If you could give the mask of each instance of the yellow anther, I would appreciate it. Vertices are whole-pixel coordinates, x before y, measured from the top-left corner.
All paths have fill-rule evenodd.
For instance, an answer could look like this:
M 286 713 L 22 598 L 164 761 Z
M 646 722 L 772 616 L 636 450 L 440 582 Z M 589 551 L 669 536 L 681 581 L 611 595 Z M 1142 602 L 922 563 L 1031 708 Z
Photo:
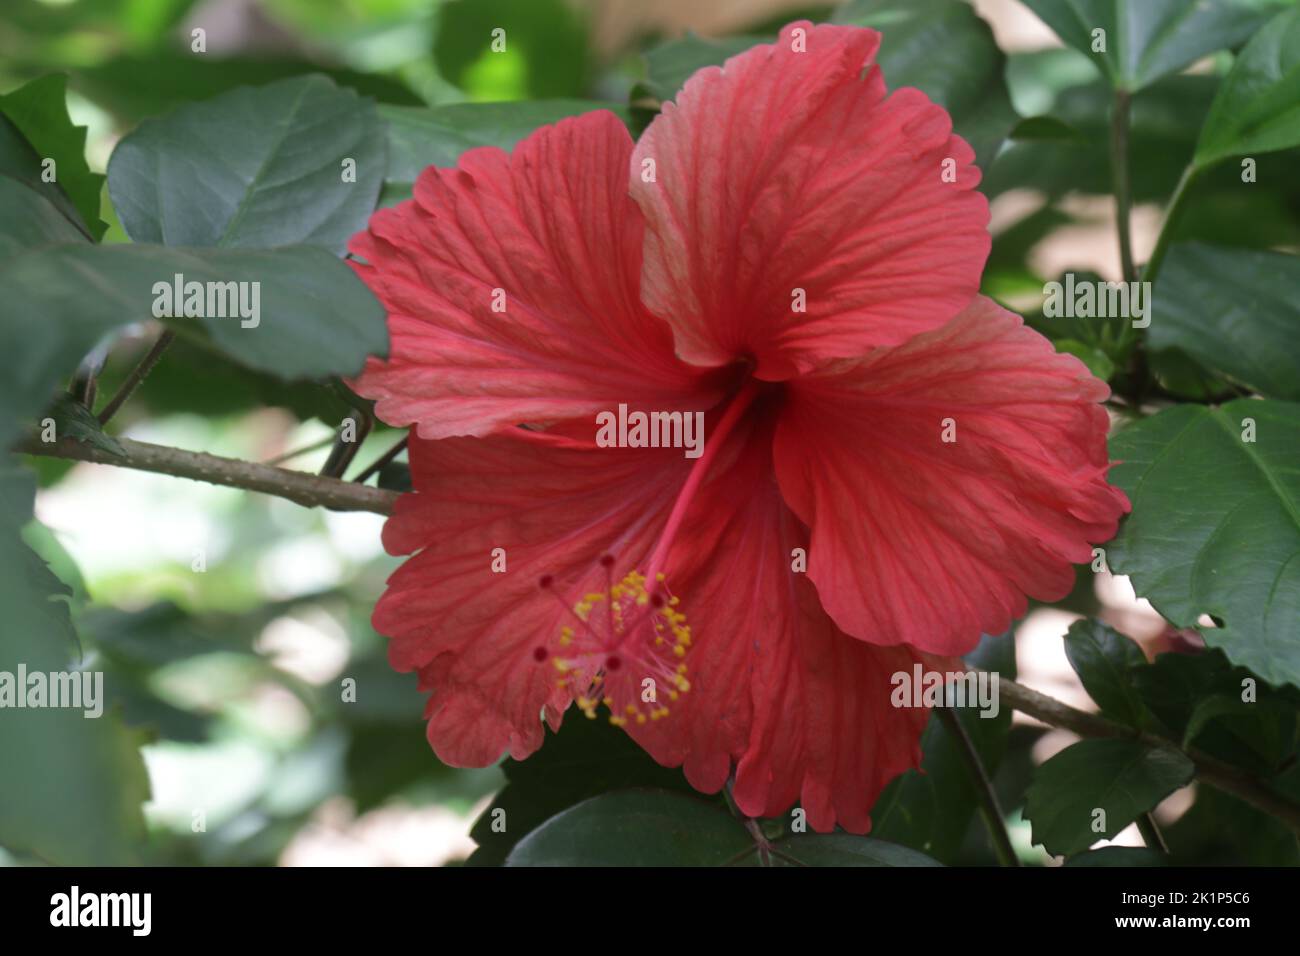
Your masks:
M 574 704 L 590 719 L 601 706 L 608 708 L 610 724 L 622 727 L 634 720 L 639 726 L 668 716 L 669 709 L 652 701 L 639 702 L 643 680 L 648 678 L 659 684 L 659 693 L 674 701 L 690 687 L 683 675 L 687 665 L 680 663 L 692 641 L 685 615 L 678 608 L 682 600 L 664 588 L 656 588 L 657 598 L 647 589 L 648 576 L 634 569 L 604 590 L 587 592 L 572 606 L 578 621 L 560 627 L 557 652 L 551 656 L 558 676 L 556 686 L 573 693 Z M 665 574 L 657 573 L 655 580 L 665 582 Z

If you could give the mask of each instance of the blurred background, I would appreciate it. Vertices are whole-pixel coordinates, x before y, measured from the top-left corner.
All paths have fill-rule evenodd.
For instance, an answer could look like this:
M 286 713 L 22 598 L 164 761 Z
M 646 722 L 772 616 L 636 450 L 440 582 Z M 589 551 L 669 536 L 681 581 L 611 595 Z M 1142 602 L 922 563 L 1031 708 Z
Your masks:
M 79 629 L 129 723 L 148 736 L 144 752 L 152 791 L 141 858 L 153 863 L 435 865 L 465 861 L 476 848 L 469 829 L 507 780 L 500 769 L 457 770 L 440 766 L 426 742 L 414 677 L 391 672 L 368 615 L 396 561 L 382 553 L 379 516 L 306 510 L 284 501 L 138 472 L 33 458 L 41 478 L 36 517 L 48 528 L 37 548 L 74 590 Z M 414 105 L 544 98 L 583 98 L 624 104 L 654 97 L 669 62 L 654 52 L 678 37 L 765 37 L 794 16 L 830 17 L 835 5 L 773 0 L 40 0 L 5 0 L 0 9 L 0 92 L 49 71 L 69 74 L 71 117 L 89 128 L 89 165 L 102 172 L 117 139 L 142 119 L 242 84 L 320 70 L 384 103 Z M 1061 152 L 1034 141 L 1008 143 L 985 173 L 997 237 L 986 290 L 1023 311 L 1038 307 L 1044 281 L 1070 268 L 1119 279 L 1104 141 L 1106 91 L 1093 68 L 1015 0 L 975 0 L 1006 58 L 1006 77 L 1017 114 L 1075 116 L 1083 138 Z M 348 405 L 324 386 L 284 386 L 178 342 L 117 419 L 115 429 L 134 439 L 318 471 Z M 1006 642 L 1023 682 L 1080 708 L 1094 709 L 1066 662 L 1060 639 L 1071 622 L 1095 612 L 1154 652 L 1183 642 L 1121 579 L 1084 572 L 1074 595 L 1056 607 L 1035 607 Z M 1136 191 L 1135 255 L 1143 260 L 1154 239 L 1160 208 L 1188 154 L 1213 89 L 1197 83 L 1223 66 L 1212 59 L 1155 88 L 1135 106 Z M 1209 205 L 1187 232 L 1251 228 L 1253 246 L 1295 242 L 1296 198 L 1258 187 L 1252 208 Z M 1013 811 L 1027 771 L 1073 739 L 1017 716 L 998 781 Z M 1176 793 L 1156 815 L 1215 860 L 1216 821 L 1183 819 L 1195 793 Z M 99 388 L 109 395 L 157 334 L 145 325 L 115 349 Z M 400 436 L 380 427 L 366 442 L 356 461 L 373 461 Z M 1024 859 L 1048 863 L 1024 824 L 1012 829 Z M 987 848 L 969 834 L 958 854 L 964 862 L 988 861 Z M 509 26 L 508 54 L 489 54 L 490 30 Z M 106 241 L 126 241 L 105 198 Z M 207 56 L 189 55 L 191 29 L 206 30 Z M 343 681 L 355 681 L 356 703 L 342 703 Z M 1132 827 L 1114 842 L 1139 845 Z M 384 480 L 400 486 L 400 464 Z M 1269 161 L 1295 163 L 1292 152 Z

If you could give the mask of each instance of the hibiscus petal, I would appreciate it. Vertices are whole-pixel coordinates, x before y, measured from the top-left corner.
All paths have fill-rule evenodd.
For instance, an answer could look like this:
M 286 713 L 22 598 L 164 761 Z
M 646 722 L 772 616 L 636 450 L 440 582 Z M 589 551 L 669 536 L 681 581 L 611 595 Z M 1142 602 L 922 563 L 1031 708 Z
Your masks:
M 536 585 L 541 574 L 554 575 L 557 593 L 582 594 L 600 580 L 599 555 L 615 554 L 620 567 L 643 567 L 693 463 L 673 450 L 596 449 L 590 444 L 517 430 L 486 437 L 411 442 L 415 493 L 404 496 L 384 530 L 390 553 L 418 552 L 394 574 L 373 618 L 376 629 L 391 637 L 390 660 L 400 670 L 419 669 L 422 690 L 433 692 L 427 711 L 429 740 L 442 760 L 457 766 L 489 765 L 505 750 L 522 760 L 543 742 L 542 711 L 555 727 L 568 699 L 555 687 L 553 671 L 532 654 L 569 622 L 563 607 Z M 888 780 L 916 763 L 926 711 L 890 707 L 890 676 L 922 658 L 907 648 L 878 648 L 845 635 L 826 617 L 806 576 L 790 569 L 790 548 L 807 546 L 806 532 L 784 505 L 772 477 L 771 414 L 742 425 L 718 454 L 667 557 L 667 577 L 696 638 L 687 660 L 692 689 L 672 703 L 669 717 L 642 725 L 629 724 L 629 731 L 662 764 L 682 767 L 694 787 L 714 793 L 735 773 L 734 797 L 747 814 L 776 816 L 801 800 L 813 829 L 866 831 L 870 806 Z M 506 548 L 507 572 L 491 572 L 491 551 Z
M 585 593 L 603 576 L 598 560 L 606 552 L 644 561 L 690 463 L 678 451 L 603 449 L 514 429 L 485 438 L 456 438 L 430 442 L 412 437 L 410 447 L 414 493 L 403 496 L 384 530 L 384 546 L 393 554 L 417 553 L 392 575 L 372 617 L 375 629 L 391 638 L 389 660 L 398 671 L 420 670 L 421 690 L 434 692 L 426 712 L 429 739 L 442 761 L 457 766 L 486 766 L 506 751 L 520 760 L 540 746 L 544 734 L 539 716 L 544 706 L 554 726 L 569 699 L 555 687 L 555 670 L 533 658 L 535 648 L 548 644 L 568 619 L 565 606 L 537 585 L 544 574 L 554 576 L 557 593 Z M 495 548 L 505 549 L 505 573 L 492 571 Z
M 869 808 L 890 779 L 920 762 L 919 739 L 929 711 L 891 707 L 891 676 L 921 660 L 931 666 L 936 662 L 907 648 L 872 646 L 842 633 L 821 608 L 806 574 L 792 569 L 792 550 L 807 547 L 807 533 L 786 507 L 772 478 L 771 428 L 755 426 L 735 461 L 718 461 L 716 473 L 705 483 L 667 560 L 668 575 L 697 640 L 689 660 L 692 690 L 673 705 L 670 718 L 628 730 L 661 764 L 681 765 L 690 783 L 699 790 L 715 793 L 735 770 L 733 795 L 741 810 L 751 816 L 778 816 L 799 801 L 813 830 L 828 831 L 838 825 L 857 834 L 870 829 Z
M 627 194 L 626 171 L 633 144 L 623 124 L 609 111 L 596 111 L 535 131 L 509 155 L 494 147 L 469 150 L 454 169 L 427 168 L 416 183 L 414 200 L 374 213 L 368 231 L 354 236 L 349 249 L 363 260 L 355 268 L 388 310 L 391 348 L 388 360 L 372 359 L 354 386 L 360 395 L 376 399 L 378 417 L 397 426 L 416 423 L 423 438 L 487 433 L 499 427 L 585 415 L 624 402 L 667 410 L 712 404 L 698 389 L 699 373 L 675 359 L 670 329 L 643 309 L 638 296 L 644 221 Z
M 905 646 L 880 647 L 856 640 L 837 628 L 821 607 L 811 584 L 803 575 L 795 586 L 798 614 L 793 634 L 755 675 L 755 696 L 764 695 L 768 704 L 757 711 L 751 741 L 737 769 L 734 796 L 741 810 L 751 816 L 775 816 L 790 806 L 793 786 L 799 785 L 799 801 L 813 830 L 825 832 L 837 826 L 856 834 L 870 830 L 870 810 L 882 790 L 897 775 L 920 764 L 919 739 L 930 713 L 925 708 L 896 708 L 890 703 L 895 673 L 911 673 L 914 664 L 945 672 L 966 669 L 959 661 L 935 658 Z
M 975 296 L 989 246 L 987 201 L 974 189 L 980 178 L 970 146 L 951 133 L 951 118 L 916 89 L 901 89 L 886 97 L 884 79 L 873 61 L 880 35 L 865 28 L 794 23 L 782 30 L 778 42 L 754 48 L 695 74 L 641 137 L 633 156 L 630 186 L 648 221 L 642 295 L 650 309 L 672 324 L 681 357 L 699 365 L 720 365 L 746 355 L 757 359 L 757 376 L 777 380 L 835 358 L 859 355 L 871 347 L 897 344 L 946 322 Z M 795 289 L 806 294 L 806 312 L 795 312 Z M 653 159 L 653 182 L 644 175 Z
M 789 385 L 775 443 L 777 477 L 786 501 L 812 530 L 809 573 L 829 614 L 844 631 L 875 644 L 905 644 L 940 653 L 965 653 L 986 633 L 1000 633 L 1026 610 L 1025 594 L 1046 601 L 1061 599 L 1074 585 L 1073 563 L 1090 561 L 1091 547 L 1112 537 L 1129 501 L 1106 481 L 1108 416 L 1098 403 L 1110 393 L 1076 358 L 1055 353 L 1049 341 L 988 299 L 980 298 L 944 328 L 857 361 L 839 363 Z M 943 441 L 950 419 L 956 441 Z

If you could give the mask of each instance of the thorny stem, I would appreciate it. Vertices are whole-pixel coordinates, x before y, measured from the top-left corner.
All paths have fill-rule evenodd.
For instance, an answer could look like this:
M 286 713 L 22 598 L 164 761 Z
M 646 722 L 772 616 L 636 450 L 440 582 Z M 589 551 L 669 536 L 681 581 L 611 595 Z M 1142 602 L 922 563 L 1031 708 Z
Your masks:
M 101 425 L 106 424 L 129 398 L 156 364 L 175 338 L 175 333 L 169 330 L 164 330 L 147 353 L 127 377 L 113 397 L 97 416 Z

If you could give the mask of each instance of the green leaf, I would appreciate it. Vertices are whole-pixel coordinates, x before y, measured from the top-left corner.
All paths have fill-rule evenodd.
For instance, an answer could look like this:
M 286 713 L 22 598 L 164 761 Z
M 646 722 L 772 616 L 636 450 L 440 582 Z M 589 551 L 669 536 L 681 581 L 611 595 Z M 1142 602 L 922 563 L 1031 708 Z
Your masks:
M 1054 117 L 1078 131 L 1085 141 L 1073 142 L 1049 138 L 1013 141 L 1000 153 L 980 190 L 993 197 L 1010 189 L 1035 188 L 1055 197 L 1078 192 L 1108 196 L 1112 188 L 1109 160 L 1109 115 L 1114 92 L 1103 79 L 1085 85 L 1066 88 L 1050 106 Z M 1131 116 L 1130 161 L 1134 201 L 1165 202 L 1182 175 L 1219 84 L 1217 77 L 1205 75 L 1176 75 L 1161 80 L 1133 95 Z
M 1011 105 L 1004 77 L 1006 60 L 998 48 L 987 25 L 961 0 L 856 0 L 837 11 L 835 22 L 878 28 L 882 33 L 882 45 L 876 59 L 889 90 L 916 86 L 951 114 L 955 131 L 973 145 L 979 166 L 987 168 L 1018 117 Z M 743 36 L 715 40 L 689 36 L 657 46 L 645 55 L 646 75 L 638 89 L 662 101 L 673 98 L 688 78 L 700 68 L 723 64 L 725 60 L 759 43 L 773 42 L 771 37 Z
M 1214 788 L 1198 787 L 1194 805 L 1163 832 L 1175 859 L 1195 860 L 1199 866 L 1300 866 L 1300 843 L 1294 831 L 1279 819 Z M 1292 786 L 1277 788 L 1295 800 L 1300 794 L 1292 780 Z
M 79 619 L 80 630 L 94 641 L 97 648 L 120 665 L 153 671 L 165 665 L 213 654 L 253 654 L 253 638 L 282 610 L 271 604 L 260 607 L 254 612 L 243 616 L 217 613 L 194 614 L 169 601 L 161 601 L 141 609 L 128 611 L 98 606 L 89 608 Z
M 438 7 L 434 55 L 440 74 L 478 100 L 513 100 L 581 96 L 586 94 L 591 71 L 585 23 L 565 0 L 447 0 Z M 503 49 L 492 49 L 496 30 L 502 30 Z
M 1120 462 L 1110 472 L 1111 480 L 1127 493 L 1134 507 L 1107 553 L 1111 570 L 1131 576 L 1135 589 L 1177 627 L 1193 627 L 1201 614 L 1209 614 L 1222 626 L 1202 629 L 1206 642 L 1269 682 L 1300 684 L 1300 560 L 1300 406 L 1294 403 L 1239 399 L 1217 408 L 1188 405 L 1173 407 L 1124 429 L 1111 442 L 1111 455 Z M 1247 418 L 1254 422 L 1255 442 L 1242 441 Z
M 125 457 L 126 453 L 118 441 L 105 433 L 95 415 L 84 405 L 69 395 L 62 395 L 50 410 L 55 423 L 55 432 L 58 438 L 69 438 L 119 457 Z
M 1133 672 L 1132 677 L 1145 704 L 1163 725 L 1163 734 L 1174 739 L 1181 738 L 1195 708 L 1201 699 L 1225 688 L 1224 679 L 1232 669 L 1223 653 L 1216 650 L 1198 654 L 1160 653 L 1147 668 Z
M 1161 350 L 1150 350 L 1148 356 L 1148 370 L 1161 388 L 1175 397 L 1203 402 L 1213 399 L 1230 397 L 1234 387 L 1221 377 L 1207 370 L 1182 350 L 1170 348 Z
M 907 847 L 877 839 L 840 833 L 793 835 L 773 843 L 776 854 L 771 862 L 775 865 L 799 865 L 819 867 L 934 867 L 943 865 L 932 858 Z M 745 859 L 746 865 L 758 865 L 756 854 Z
M 197 55 L 170 47 L 125 54 L 75 72 L 74 79 L 76 89 L 130 125 L 149 116 L 158 116 L 196 101 L 205 100 L 244 86 L 258 87 L 294 77 L 321 73 L 339 85 L 382 103 L 417 105 L 423 101 L 401 82 L 383 75 L 326 66 L 306 60 L 281 57 Z
M 1146 711 L 1133 679 L 1133 671 L 1147 666 L 1147 659 L 1137 644 L 1099 621 L 1087 619 L 1071 624 L 1065 637 L 1065 649 L 1068 660 L 1084 687 L 1106 716 L 1116 719 L 1136 728 L 1143 726 Z
M 1050 339 L 1058 351 L 1073 355 L 1085 363 L 1093 374 L 1104 380 L 1109 380 L 1122 360 L 1119 344 L 1121 331 L 1125 324 L 1113 318 L 1067 315 L 1047 316 L 1041 307 L 1025 316 L 1026 324 Z M 1066 217 L 1051 215 L 1051 206 L 1028 218 L 1030 220 L 1007 231 L 1019 231 L 1023 224 L 1023 235 L 1011 235 L 1001 238 L 997 245 L 998 259 L 1005 264 L 1018 248 L 1027 252 L 1028 244 L 1039 229 L 1063 225 L 1071 221 Z M 1101 276 L 1088 270 L 1076 269 L 1053 280 L 1063 287 L 1071 280 L 1076 289 L 1086 284 L 1104 281 Z M 1047 288 L 1045 284 L 1040 284 L 1035 293 Z
M 50 247 L 0 262 L 0 301 L 6 302 L 0 329 L 0 448 L 10 444 L 23 425 L 48 404 L 51 390 L 107 332 L 150 317 L 156 298 L 154 283 L 172 283 L 179 273 L 187 283 L 258 282 L 261 316 L 256 326 L 245 327 L 241 317 L 165 318 L 180 334 L 205 342 L 246 365 L 287 379 L 356 374 L 369 354 L 381 354 L 388 349 L 384 310 L 349 266 L 321 248 L 295 245 L 274 250 L 176 249 L 146 245 L 93 246 L 82 244 Z
M 0 172 L 0 259 L 22 254 L 44 246 L 82 241 L 86 238 L 79 225 L 39 192 L 14 179 L 7 178 Z M 0 137 L 3 137 L 4 122 L 0 120 Z
M 683 793 L 660 790 L 638 789 L 613 791 L 584 801 L 549 819 L 518 842 L 506 860 L 506 866 L 765 866 L 753 839 L 742 822 L 717 805 Z M 860 867 L 930 867 L 942 865 L 923 853 L 878 839 L 837 834 L 790 834 L 774 842 L 768 864 L 775 866 Z M 508 830 L 513 820 L 507 816 L 505 822 Z
M 1300 401 L 1300 302 L 1295 295 L 1300 286 L 1300 257 L 1269 252 L 1216 247 L 1198 243 L 1179 243 L 1171 247 L 1155 291 L 1150 343 L 1153 349 L 1178 348 L 1205 366 L 1268 397 Z
M 1108 381 L 1115 372 L 1115 364 L 1108 354 L 1098 346 L 1067 338 L 1054 341 L 1057 351 L 1077 357 L 1084 363 L 1092 374 L 1103 381 Z
M 1168 865 L 1168 859 L 1159 852 L 1143 847 L 1106 846 L 1098 849 L 1077 854 L 1068 858 L 1063 865 L 1069 867 L 1159 867 Z
M 1149 748 L 1132 739 L 1084 740 L 1065 749 L 1039 767 L 1026 794 L 1025 816 L 1032 822 L 1032 842 L 1043 845 L 1050 854 L 1068 856 L 1084 851 L 1094 842 L 1110 838 L 1192 779 L 1195 767 L 1187 757 L 1172 749 Z M 1097 812 L 1104 811 L 1104 822 Z
M 386 162 L 382 129 L 373 103 L 319 75 L 288 79 L 259 88 L 243 87 L 206 101 L 185 105 L 162 119 L 146 121 L 117 145 L 108 165 L 110 197 L 128 235 L 135 241 L 169 245 L 267 248 L 295 244 L 319 245 L 341 254 L 349 237 L 363 227 L 375 205 Z M 355 162 L 355 181 L 345 181 L 345 163 Z
M 652 790 L 629 790 L 603 794 L 573 806 L 549 820 L 523 838 L 509 854 L 505 866 L 719 866 L 741 859 L 755 845 L 742 824 L 724 809 L 685 794 Z
M 626 109 L 615 105 L 583 100 L 544 100 L 512 103 L 459 104 L 430 108 L 383 106 L 378 110 L 387 127 L 388 158 L 381 204 L 386 205 L 409 198 L 416 178 L 427 166 L 454 167 L 461 154 L 474 147 L 494 146 L 508 151 L 538 127 L 555 123 L 564 118 L 599 109 L 609 109 L 626 123 L 630 120 Z
M 1045 141 L 1072 144 L 1084 143 L 1088 140 L 1080 131 L 1064 121 L 1048 115 L 1023 118 L 1013 128 L 1007 138 L 1019 141 Z
M 519 840 L 551 817 L 584 800 L 609 791 L 636 788 L 668 790 L 695 795 L 680 770 L 660 766 L 625 733 L 604 721 L 573 718 L 565 721 L 558 733 L 548 733 L 541 750 L 524 761 L 507 760 L 501 765 L 508 783 L 472 827 L 471 836 L 479 845 L 469 862 L 472 866 L 500 865 Z M 493 827 L 499 811 L 505 814 L 506 830 Z
M 29 168 L 23 181 L 39 183 L 47 199 L 51 193 L 64 193 L 76 211 L 78 225 L 95 240 L 101 238 L 108 226 L 99 219 L 100 199 L 104 177 L 91 172 L 85 158 L 86 128 L 73 125 L 66 108 L 66 75 L 49 75 L 32 81 L 24 86 L 0 97 L 0 111 L 32 148 L 38 161 L 34 172 Z M 0 173 L 12 171 L 11 158 L 18 150 L 6 131 L 0 130 Z M 42 182 L 40 161 L 53 159 L 57 186 Z M 63 206 L 55 199 L 56 206 Z
M 1245 41 L 1277 8 L 1279 0 L 1023 0 L 1068 45 L 1090 57 L 1115 88 L 1134 92 L 1167 75 L 1179 71 L 1206 55 Z M 1094 52 L 1094 43 L 1102 47 Z M 1093 32 L 1100 29 L 1104 36 Z
M 1230 761 L 1255 773 L 1269 775 L 1295 753 L 1297 718 L 1295 702 L 1261 694 L 1257 700 L 1246 702 L 1238 688 L 1232 692 L 1221 693 L 1199 700 L 1189 719 L 1183 738 L 1183 748 L 1196 746 L 1218 755 L 1226 750 Z M 1227 741 L 1227 747 L 1216 743 L 1216 738 Z
M 883 33 L 878 61 L 889 90 L 916 86 L 951 114 L 955 132 L 973 145 L 979 166 L 986 170 L 1019 117 L 1012 107 L 1005 80 L 1006 58 L 999 49 L 987 24 L 975 13 L 970 4 L 959 0 L 855 0 L 836 13 L 835 21 L 877 28 Z
M 755 36 L 734 36 L 714 39 L 701 37 L 688 32 L 684 37 L 659 44 L 643 54 L 645 74 L 633 97 L 647 95 L 661 102 L 673 99 L 690 76 L 700 69 L 721 64 L 731 57 L 761 43 L 771 42 L 771 37 Z
M 1068 47 L 1060 46 L 1027 51 L 1012 51 L 1008 53 L 1007 80 L 1011 99 L 1017 110 L 1027 118 L 1050 112 L 1056 120 L 1055 105 L 1059 98 L 1073 88 L 1097 84 L 1104 87 L 1107 102 L 1112 98 L 1112 89 L 1097 73 L 1095 66 L 1088 56 Z
M 330 426 L 338 426 L 343 419 L 354 413 L 357 400 L 350 401 L 335 392 L 332 380 L 285 382 L 271 373 L 254 371 L 219 354 L 198 337 L 177 339 L 167 350 L 166 358 L 149 373 L 148 387 L 137 391 L 122 413 L 123 419 L 185 413 L 211 417 L 236 415 L 271 406 L 287 409 L 301 422 L 316 418 Z M 99 394 L 114 394 L 139 361 L 150 343 L 140 341 L 134 349 L 114 349 L 99 379 Z
M 1169 229 L 1172 242 L 1201 241 L 1221 246 L 1264 250 L 1294 247 L 1297 241 L 1297 221 L 1293 210 L 1300 202 L 1300 181 L 1290 172 L 1300 165 L 1300 147 L 1275 152 L 1258 154 L 1249 160 L 1254 166 L 1255 182 L 1242 184 L 1243 168 L 1239 163 L 1222 163 L 1197 174 L 1180 213 Z
M 1263 26 L 1241 52 L 1214 101 L 1196 149 L 1194 164 L 1202 168 L 1229 156 L 1272 151 L 1300 145 L 1300 7 L 1293 6 Z
M 1160 722 L 1159 733 L 1256 775 L 1270 777 L 1297 754 L 1297 717 L 1300 713 L 1300 693 L 1291 687 L 1273 688 L 1245 669 L 1231 666 L 1221 651 L 1211 650 L 1198 653 L 1166 653 L 1158 655 L 1152 664 L 1133 673 L 1133 680 L 1145 704 Z
M 7 708 L 0 712 L 0 764 L 4 769 L 4 782 L 0 789 L 0 844 L 12 852 L 33 856 L 55 865 L 122 865 L 138 861 L 138 848 L 145 834 L 141 805 L 148 797 L 148 781 L 136 736 L 125 729 L 117 713 L 109 709 L 93 719 L 84 715 L 86 708 Z M 31 519 L 34 484 L 29 471 L 0 464 L 0 605 L 4 610 L 0 631 L 0 670 L 15 680 L 20 666 L 29 674 L 79 670 L 73 659 L 77 644 L 64 597 L 69 591 L 19 537 L 19 529 Z M 102 676 L 102 691 L 108 695 L 112 674 Z

